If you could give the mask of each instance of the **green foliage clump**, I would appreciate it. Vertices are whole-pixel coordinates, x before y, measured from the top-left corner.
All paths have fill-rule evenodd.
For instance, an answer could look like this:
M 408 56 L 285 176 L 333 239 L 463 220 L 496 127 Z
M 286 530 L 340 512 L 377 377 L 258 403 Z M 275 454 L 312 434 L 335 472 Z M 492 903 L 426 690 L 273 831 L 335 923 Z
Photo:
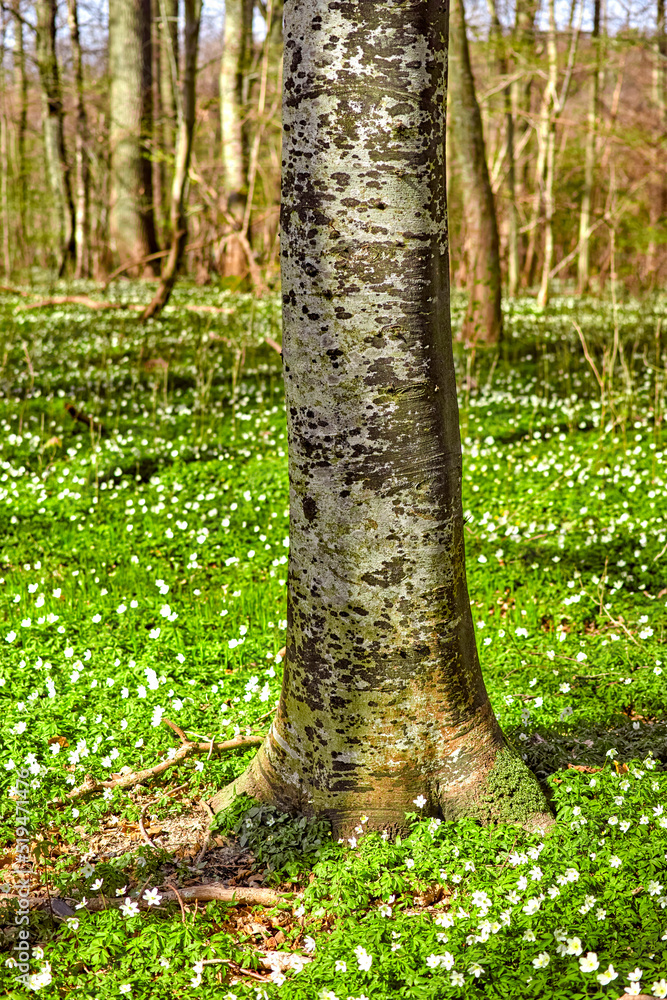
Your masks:
M 279 872 L 288 877 L 294 877 L 306 866 L 312 864 L 319 854 L 323 844 L 331 839 L 331 826 L 328 820 L 314 817 L 295 816 L 282 812 L 272 805 L 258 802 L 243 794 L 235 797 L 229 807 L 216 815 L 212 825 L 215 830 L 234 834 L 238 839 L 239 847 L 248 847 L 258 861 L 265 864 L 270 872 Z

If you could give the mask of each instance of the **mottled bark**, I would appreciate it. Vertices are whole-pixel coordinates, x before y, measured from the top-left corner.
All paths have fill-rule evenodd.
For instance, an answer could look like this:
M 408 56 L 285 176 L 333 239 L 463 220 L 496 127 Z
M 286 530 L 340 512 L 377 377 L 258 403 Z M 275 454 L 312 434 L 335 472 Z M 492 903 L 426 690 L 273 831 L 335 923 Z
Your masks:
M 466 241 L 470 258 L 467 281 L 468 303 L 460 338 L 469 343 L 480 341 L 491 344 L 498 342 L 502 333 L 500 251 L 495 205 L 488 172 L 482 122 L 471 65 L 466 30 L 463 0 L 453 0 L 450 16 L 449 34 L 450 106 L 451 124 L 463 192 Z
M 233 221 L 234 227 L 240 230 L 243 224 L 247 190 L 248 145 L 244 127 L 245 104 L 244 99 L 244 83 L 247 73 L 252 41 L 252 0 L 226 0 L 224 36 L 219 80 L 222 152 L 224 187 L 223 195 L 225 212 Z M 246 256 L 241 241 L 231 232 L 225 243 L 223 273 L 227 276 L 240 276 L 247 272 Z
M 110 221 L 111 235 L 121 263 L 147 256 L 157 251 L 153 210 L 152 171 L 148 149 L 152 130 L 152 78 L 150 0 L 109 0 L 110 125 L 111 167 L 111 200 Z M 152 262 L 136 268 L 135 274 L 156 274 L 157 266 Z
M 71 188 L 70 171 L 65 148 L 64 129 L 64 113 L 61 84 L 56 52 L 56 0 L 40 0 L 36 5 L 37 24 L 36 52 L 42 95 L 42 119 L 46 165 L 53 201 L 57 247 L 56 251 L 58 272 L 61 276 L 75 256 L 75 211 Z
M 466 582 L 461 487 L 461 452 L 450 325 L 445 180 L 445 121 L 447 5 L 439 0 L 378 0 L 374 3 L 344 4 L 337 0 L 288 0 L 285 5 L 281 238 L 284 367 L 289 446 L 290 524 L 286 653 L 281 698 L 270 732 L 247 772 L 213 800 L 219 810 L 237 790 L 290 810 L 328 815 L 337 833 L 351 829 L 365 812 L 371 828 L 401 829 L 418 793 L 427 797 L 426 813 L 511 816 L 526 821 L 546 808 L 535 779 L 507 748 L 486 694 L 478 659 Z
M 201 0 L 184 0 L 185 16 L 185 46 L 183 74 L 177 106 L 178 132 L 171 193 L 170 212 L 171 245 L 169 255 L 162 271 L 160 284 L 153 299 L 142 315 L 142 320 L 158 315 L 167 303 L 177 279 L 179 268 L 187 242 L 188 228 L 186 210 L 188 183 L 188 173 L 191 155 L 195 121 L 197 56 L 201 13 Z
M 76 123 L 75 144 L 75 189 L 76 193 L 75 210 L 75 278 L 89 277 L 89 227 L 88 223 L 89 195 L 88 128 L 84 91 L 83 62 L 78 17 L 77 0 L 68 0 L 68 22 L 72 47 L 75 88 Z

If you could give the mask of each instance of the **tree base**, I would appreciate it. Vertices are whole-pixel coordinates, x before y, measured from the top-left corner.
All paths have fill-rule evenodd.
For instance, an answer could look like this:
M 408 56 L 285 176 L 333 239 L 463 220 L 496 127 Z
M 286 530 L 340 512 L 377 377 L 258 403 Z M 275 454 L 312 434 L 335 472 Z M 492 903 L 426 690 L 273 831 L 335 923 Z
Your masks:
M 364 827 L 368 830 L 387 830 L 391 835 L 404 834 L 408 829 L 404 814 L 416 811 L 415 799 L 419 793 L 427 799 L 423 812 L 424 816 L 438 816 L 446 820 L 471 818 L 483 824 L 502 823 L 518 825 L 531 832 L 548 829 L 555 822 L 544 793 L 535 777 L 515 750 L 507 745 L 501 746 L 490 761 L 480 762 L 463 781 L 447 786 L 432 781 L 424 774 L 420 792 L 413 783 L 386 788 L 380 797 L 369 792 L 366 802 L 340 800 L 327 803 L 326 797 L 288 781 L 282 781 L 272 766 L 266 740 L 257 755 L 243 774 L 213 796 L 210 804 L 215 813 L 228 809 L 236 796 L 244 794 L 261 802 L 274 805 L 288 813 L 325 816 L 331 823 L 334 837 L 348 837 L 358 825 L 362 814 L 368 817 Z

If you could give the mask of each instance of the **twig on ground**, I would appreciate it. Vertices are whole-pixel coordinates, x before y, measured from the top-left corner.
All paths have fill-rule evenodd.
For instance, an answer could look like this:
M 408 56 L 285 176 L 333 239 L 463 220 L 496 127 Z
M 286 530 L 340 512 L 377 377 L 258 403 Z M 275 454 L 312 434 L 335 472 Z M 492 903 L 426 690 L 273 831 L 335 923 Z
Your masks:
M 105 433 L 105 429 L 103 425 L 76 408 L 72 403 L 65 403 L 64 408 L 72 418 L 74 420 L 83 424 L 93 430 L 99 433 Z
M 285 900 L 294 900 L 296 893 L 280 893 L 269 888 L 239 887 L 222 886 L 219 882 L 210 884 L 185 887 L 178 890 L 172 888 L 161 893 L 161 902 L 183 901 L 183 903 L 197 900 L 202 902 L 219 901 L 232 905 L 244 905 L 272 907 Z M 125 903 L 124 898 L 109 898 L 105 896 L 98 896 L 87 901 L 85 909 L 92 913 L 105 909 L 119 907 Z M 31 908 L 46 903 L 46 899 L 39 897 L 31 897 L 29 901 Z M 140 896 L 134 900 L 142 909 L 148 908 L 148 903 Z
M 151 840 L 145 828 L 143 820 L 147 808 L 155 802 L 146 802 L 143 807 L 139 819 L 139 826 L 141 834 L 146 844 L 157 851 L 157 847 Z
M 185 924 L 186 920 L 186 913 L 184 904 L 181 896 L 176 886 L 171 883 L 167 883 L 167 885 L 171 886 L 171 890 L 175 895 L 179 903 L 181 911 L 182 917 L 182 923 Z
M 195 753 L 210 752 L 210 743 L 188 743 L 184 744 L 175 752 L 173 756 L 149 768 L 136 772 L 132 772 L 107 781 L 96 781 L 89 779 L 80 786 L 67 793 L 64 800 L 55 800 L 50 804 L 57 806 L 101 790 L 105 788 L 129 788 L 159 774 Z M 260 745 L 263 741 L 263 737 L 257 736 L 239 737 L 213 745 L 214 749 L 219 752 Z
M 202 847 L 195 861 L 195 867 L 199 865 L 203 859 L 208 849 L 211 838 L 212 830 L 209 828 L 206 833 L 205 839 Z M 214 819 L 215 815 L 209 804 L 204 799 L 200 799 L 198 803 L 206 812 L 209 820 L 209 822 Z
M 282 354 L 282 349 L 281 345 L 272 338 L 270 336 L 266 336 L 264 339 L 268 346 L 274 349 L 278 354 Z

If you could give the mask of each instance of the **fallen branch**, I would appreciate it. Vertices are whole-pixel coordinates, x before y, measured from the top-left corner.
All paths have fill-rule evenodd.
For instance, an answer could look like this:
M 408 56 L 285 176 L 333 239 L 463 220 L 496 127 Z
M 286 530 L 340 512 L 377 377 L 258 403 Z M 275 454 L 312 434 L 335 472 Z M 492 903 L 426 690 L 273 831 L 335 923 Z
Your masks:
M 70 296 L 54 296 L 24 305 L 23 308 L 27 310 L 31 309 L 44 308 L 56 305 L 73 304 L 82 305 L 94 310 L 120 310 L 143 311 L 144 306 L 128 303 L 117 303 L 106 301 L 95 300 L 86 295 L 72 295 Z
M 82 423 L 94 431 L 102 434 L 106 432 L 102 424 L 97 422 L 92 418 L 88 416 L 81 411 L 76 409 L 74 405 L 70 403 L 65 403 L 64 408 L 75 421 Z
M 295 893 L 282 894 L 269 888 L 233 887 L 224 886 L 219 883 L 208 884 L 181 888 L 177 891 L 173 889 L 160 892 L 161 903 L 181 900 L 187 902 L 198 900 L 205 902 L 217 900 L 233 905 L 254 905 L 271 907 L 286 899 L 294 899 Z M 125 897 L 111 898 L 104 896 L 99 896 L 87 901 L 84 908 L 89 912 L 97 912 L 110 908 L 117 908 L 125 904 Z M 43 897 L 32 897 L 29 901 L 30 907 L 38 908 L 48 901 Z M 150 909 L 149 905 L 142 897 L 132 900 L 142 909 Z
M 113 779 L 105 781 L 95 781 L 89 778 L 80 786 L 67 793 L 64 800 L 54 800 L 51 804 L 55 806 L 64 805 L 68 802 L 107 788 L 129 788 L 165 771 L 193 754 L 203 752 L 208 753 L 211 747 L 211 743 L 194 743 L 186 742 L 171 757 L 149 768 L 119 776 Z M 214 749 L 219 752 L 260 745 L 264 738 L 260 736 L 238 737 L 214 745 Z
M 267 335 L 264 339 L 268 346 L 272 347 L 278 354 L 282 354 L 282 349 L 281 345 L 277 343 L 274 339 Z

